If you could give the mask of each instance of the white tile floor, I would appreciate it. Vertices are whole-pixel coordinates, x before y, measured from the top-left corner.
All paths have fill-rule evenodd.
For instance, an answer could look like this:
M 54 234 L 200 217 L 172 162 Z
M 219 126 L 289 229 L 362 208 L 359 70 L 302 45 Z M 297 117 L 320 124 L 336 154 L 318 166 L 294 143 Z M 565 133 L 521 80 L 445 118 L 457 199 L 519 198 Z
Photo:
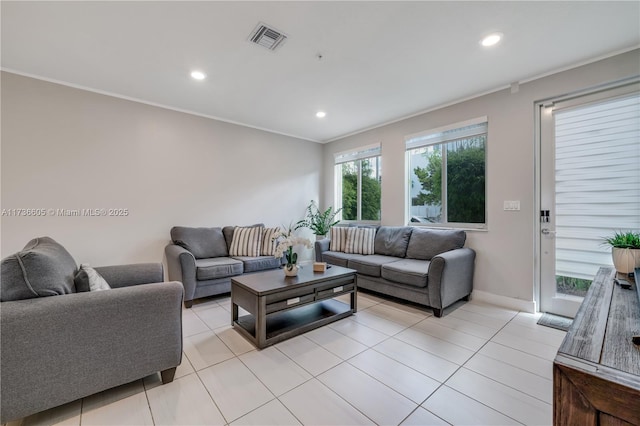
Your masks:
M 23 425 L 287 425 L 291 424 L 328 425 L 374 424 L 395 425 L 503 425 L 518 424 L 547 425 L 552 423 L 552 361 L 565 333 L 535 324 L 540 315 L 527 314 L 476 302 L 460 303 L 447 310 L 444 318 L 435 318 L 427 311 L 393 302 L 362 292 L 358 298 L 360 311 L 354 316 L 259 351 L 230 327 L 230 298 L 205 299 L 184 313 L 184 357 L 172 384 L 161 385 L 158 374 L 8 424 L 12 426 Z

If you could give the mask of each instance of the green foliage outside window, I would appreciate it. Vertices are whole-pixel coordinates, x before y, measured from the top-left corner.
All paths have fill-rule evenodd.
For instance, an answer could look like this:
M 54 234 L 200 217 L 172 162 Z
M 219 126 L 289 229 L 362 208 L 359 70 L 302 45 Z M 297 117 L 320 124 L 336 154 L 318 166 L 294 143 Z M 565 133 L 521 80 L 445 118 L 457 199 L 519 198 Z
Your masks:
M 579 296 L 583 297 L 587 295 L 586 294 L 593 280 L 589 280 L 571 277 L 556 275 L 556 286 L 558 293 Z
M 358 220 L 357 214 L 358 180 L 358 162 L 361 164 L 362 184 L 361 199 L 361 220 L 380 220 L 381 192 L 381 185 L 380 178 L 376 176 L 375 170 L 372 164 L 377 159 L 365 159 L 365 160 L 342 163 L 342 220 Z
M 485 223 L 485 134 L 472 138 L 451 142 L 446 145 L 447 152 L 446 171 L 447 178 L 446 193 L 447 210 L 448 216 L 446 221 L 456 223 Z M 423 205 L 442 206 L 442 182 L 443 170 L 442 145 L 436 145 L 431 153 L 427 150 L 424 154 L 428 161 L 426 167 L 416 167 L 412 170 L 423 188 L 412 200 L 412 205 Z

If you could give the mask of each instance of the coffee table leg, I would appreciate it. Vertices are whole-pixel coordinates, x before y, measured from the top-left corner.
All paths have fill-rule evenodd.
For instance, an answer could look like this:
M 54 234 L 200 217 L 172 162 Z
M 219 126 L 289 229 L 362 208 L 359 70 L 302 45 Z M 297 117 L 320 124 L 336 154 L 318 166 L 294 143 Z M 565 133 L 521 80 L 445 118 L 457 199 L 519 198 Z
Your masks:
M 238 305 L 234 303 L 232 302 L 231 320 L 231 324 L 233 327 L 234 322 L 238 320 L 238 312 L 239 314 Z
M 354 279 L 354 288 L 352 293 L 351 294 L 351 308 L 354 314 L 355 313 L 357 312 L 357 276 L 355 276 Z
M 266 297 L 258 297 L 258 312 L 255 319 L 256 321 L 255 333 L 256 333 L 255 337 L 257 344 L 258 348 L 263 348 L 266 344 Z

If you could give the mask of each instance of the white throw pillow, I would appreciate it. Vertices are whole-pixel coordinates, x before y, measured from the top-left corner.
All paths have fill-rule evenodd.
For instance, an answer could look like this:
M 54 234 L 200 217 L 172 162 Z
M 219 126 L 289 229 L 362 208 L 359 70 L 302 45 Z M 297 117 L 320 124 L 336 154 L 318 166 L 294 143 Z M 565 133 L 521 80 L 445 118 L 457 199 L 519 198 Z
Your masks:
M 86 273 L 89 283 L 89 291 L 100 291 L 107 290 L 111 289 L 111 288 L 104 278 L 93 268 L 88 265 L 90 264 L 81 264 L 80 269 Z
M 232 241 L 229 252 L 229 256 L 237 256 L 256 257 L 260 255 L 262 244 L 263 227 L 236 227 L 234 230 Z
M 347 240 L 347 233 L 348 227 L 330 227 L 330 251 L 345 252 Z
M 264 228 L 262 238 L 262 242 L 261 255 L 266 256 L 274 256 L 277 243 L 278 242 L 273 240 L 273 236 L 281 229 L 277 227 L 273 228 Z
M 347 239 L 345 251 L 346 253 L 361 254 L 367 255 L 374 254 L 374 248 L 376 228 L 348 228 L 347 235 Z

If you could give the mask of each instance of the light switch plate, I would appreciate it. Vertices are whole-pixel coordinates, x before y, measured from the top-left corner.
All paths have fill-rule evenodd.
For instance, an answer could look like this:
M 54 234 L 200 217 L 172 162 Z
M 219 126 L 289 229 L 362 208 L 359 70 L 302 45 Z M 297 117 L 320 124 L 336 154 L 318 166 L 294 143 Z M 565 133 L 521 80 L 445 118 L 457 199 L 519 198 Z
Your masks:
M 514 201 L 504 201 L 504 211 L 519 211 L 520 209 L 520 203 L 519 199 Z

